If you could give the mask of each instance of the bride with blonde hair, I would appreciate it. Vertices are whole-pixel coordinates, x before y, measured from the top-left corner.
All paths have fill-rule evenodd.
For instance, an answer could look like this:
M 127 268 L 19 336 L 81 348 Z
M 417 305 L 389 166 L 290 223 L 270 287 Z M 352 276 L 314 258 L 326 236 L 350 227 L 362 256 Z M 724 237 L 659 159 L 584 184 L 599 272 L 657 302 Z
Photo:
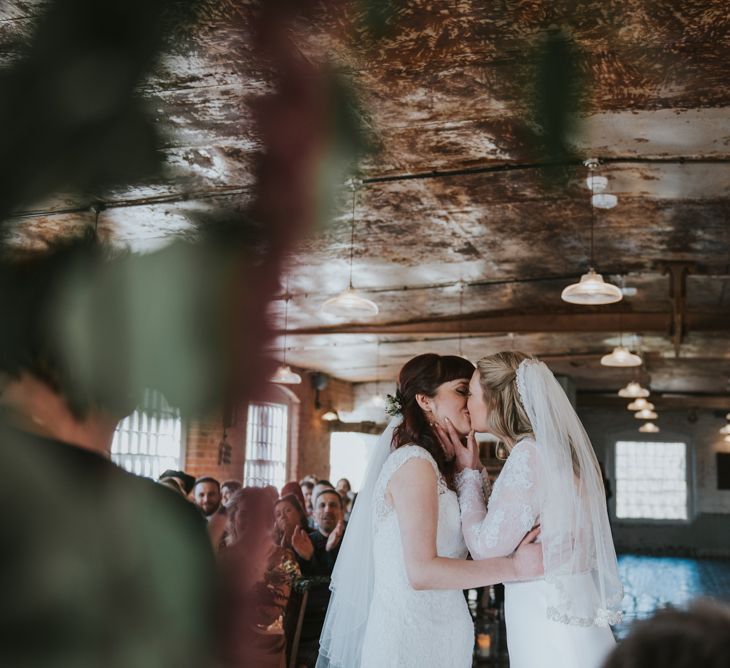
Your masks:
M 591 443 L 573 407 L 550 369 L 543 363 L 520 352 L 502 352 L 480 359 L 470 381 L 468 407 L 472 430 L 491 433 L 507 445 L 511 453 L 491 492 L 483 484 L 474 432 L 469 433 L 466 448 L 452 424 L 438 430 L 441 442 L 455 450 L 459 472 L 455 478 L 465 540 L 473 559 L 494 558 L 510 554 L 531 526 L 540 523 L 543 552 L 544 577 L 533 581 L 505 583 L 505 615 L 511 668 L 599 668 L 615 643 L 609 624 L 618 623 L 623 593 L 607 513 L 602 477 Z

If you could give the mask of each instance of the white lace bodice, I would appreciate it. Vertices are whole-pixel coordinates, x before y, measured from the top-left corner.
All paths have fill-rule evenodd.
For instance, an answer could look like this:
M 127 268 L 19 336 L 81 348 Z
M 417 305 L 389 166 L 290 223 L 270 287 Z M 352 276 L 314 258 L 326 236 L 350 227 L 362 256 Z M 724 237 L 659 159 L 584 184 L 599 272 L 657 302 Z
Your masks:
M 461 511 L 462 528 L 466 543 L 473 558 L 478 559 L 507 556 L 513 552 L 526 533 L 535 525 L 540 513 L 539 484 L 537 474 L 537 447 L 535 441 L 529 438 L 521 441 L 515 445 L 490 494 L 484 490 L 481 473 L 472 469 L 465 470 L 457 475 L 456 482 Z M 488 507 L 485 499 L 489 496 Z
M 397 470 L 413 458 L 424 459 L 432 465 L 437 476 L 436 491 L 438 498 L 437 553 L 441 557 L 466 558 L 467 551 L 462 534 L 458 498 L 441 476 L 435 461 L 423 447 L 408 444 L 389 454 L 375 485 L 373 499 L 373 535 L 374 591 L 363 648 L 362 668 L 442 668 L 447 665 L 462 668 L 470 667 L 473 642 L 473 625 L 462 591 L 436 590 L 413 590 L 408 581 L 397 514 L 386 498 L 388 484 Z

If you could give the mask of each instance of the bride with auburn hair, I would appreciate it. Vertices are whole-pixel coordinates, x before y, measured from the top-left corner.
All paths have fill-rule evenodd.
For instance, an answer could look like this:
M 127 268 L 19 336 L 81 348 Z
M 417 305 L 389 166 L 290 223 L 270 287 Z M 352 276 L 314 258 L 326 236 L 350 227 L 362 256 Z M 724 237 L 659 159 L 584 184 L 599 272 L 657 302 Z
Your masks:
M 465 541 L 474 560 L 509 555 L 535 523 L 540 522 L 545 577 L 528 582 L 512 582 L 505 585 L 505 615 L 511 668 L 599 668 L 615 643 L 609 624 L 618 623 L 623 592 L 608 520 L 602 477 L 591 443 L 576 413 L 559 383 L 545 364 L 520 352 L 504 352 L 481 358 L 471 379 L 468 407 L 473 430 L 496 435 L 510 450 L 510 455 L 491 492 L 484 488 L 473 431 L 464 448 L 459 430 L 447 424 L 445 429 L 438 428 L 440 439 L 456 450 L 458 472 L 456 479 Z
M 510 552 L 493 559 L 467 561 L 458 502 L 454 487 L 454 448 L 448 443 L 443 448 L 435 430 L 450 424 L 464 436 L 469 432 L 468 385 L 475 367 L 461 357 L 426 354 L 411 359 L 401 370 L 392 413 L 397 413 L 371 453 L 364 484 L 358 496 L 332 577 L 332 596 L 320 642 L 319 668 L 469 668 L 472 664 L 474 628 L 462 590 L 496 583 L 538 577 L 542 572 L 542 550 L 533 542 L 538 532 L 526 530 Z

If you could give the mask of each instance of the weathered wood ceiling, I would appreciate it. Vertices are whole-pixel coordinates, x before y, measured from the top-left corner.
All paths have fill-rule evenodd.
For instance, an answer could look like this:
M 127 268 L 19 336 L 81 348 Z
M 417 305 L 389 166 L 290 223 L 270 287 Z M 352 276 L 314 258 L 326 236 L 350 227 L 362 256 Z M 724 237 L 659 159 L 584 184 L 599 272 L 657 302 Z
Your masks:
M 288 362 L 356 382 L 393 378 L 402 362 L 421 351 L 458 352 L 473 358 L 511 346 L 543 356 L 559 371 L 575 376 L 579 390 L 602 392 L 619 389 L 635 372 L 600 368 L 599 360 L 620 338 L 640 344 L 655 392 L 728 395 L 730 372 L 730 142 L 730 17 L 725 0 L 591 0 L 581 3 L 532 0 L 492 2 L 414 0 L 397 11 L 390 34 L 373 45 L 357 27 L 362 3 L 332 3 L 327 12 L 298 26 L 292 36 L 305 58 L 330 61 L 339 76 L 358 91 L 376 149 L 359 165 L 363 184 L 356 197 L 353 284 L 381 307 L 379 315 L 365 323 L 344 323 L 321 314 L 321 304 L 347 286 L 352 202 L 344 187 L 335 221 L 301 245 L 290 261 Z M 250 104 L 272 85 L 246 54 L 245 18 L 249 2 L 208 2 L 193 42 L 173 46 L 141 90 L 166 138 L 164 177 L 108 193 L 58 196 L 17 213 L 12 221 L 15 244 L 31 246 L 94 222 L 88 204 L 99 199 L 108 205 L 97 221 L 100 234 L 111 241 L 145 251 L 192 232 L 191 211 L 250 199 L 252 161 L 259 146 L 249 115 Z M 578 46 L 584 95 L 574 114 L 566 182 L 550 186 L 538 154 L 535 116 L 528 91 L 538 65 L 537 42 L 558 25 Z M 600 271 L 638 291 L 619 304 L 601 309 L 568 306 L 560 301 L 560 291 L 588 268 L 591 211 L 581 158 L 597 157 L 619 206 L 595 212 L 595 259 Z M 687 329 L 677 359 L 672 342 L 672 305 L 665 263 L 680 261 L 694 265 L 687 282 Z M 14 0 L 0 7 L 0 41 L 8 45 L 23 39 L 44 3 Z M 283 322 L 284 299 L 272 303 L 272 316 Z M 13 49 L 3 49 L 0 62 L 13 62 Z

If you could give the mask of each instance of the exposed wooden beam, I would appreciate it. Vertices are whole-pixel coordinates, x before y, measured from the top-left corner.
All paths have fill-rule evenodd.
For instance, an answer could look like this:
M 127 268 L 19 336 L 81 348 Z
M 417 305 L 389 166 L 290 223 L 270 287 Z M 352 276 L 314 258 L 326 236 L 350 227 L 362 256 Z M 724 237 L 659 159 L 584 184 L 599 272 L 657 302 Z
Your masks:
M 730 411 L 730 393 L 718 395 L 702 394 L 693 394 L 665 393 L 663 394 L 652 394 L 648 400 L 659 410 L 676 410 L 699 409 Z M 619 397 L 616 393 L 604 393 L 582 392 L 578 391 L 577 396 L 577 402 L 578 408 L 609 408 L 624 409 L 633 400 Z
M 673 323 L 672 313 L 650 312 L 577 313 L 563 314 L 548 313 L 485 315 L 412 321 L 404 323 L 364 324 L 353 323 L 340 325 L 304 328 L 288 331 L 289 335 L 296 336 L 338 334 L 399 334 L 444 335 L 461 333 L 465 335 L 496 333 L 598 332 L 622 331 L 631 332 L 659 332 L 669 334 Z M 694 331 L 730 331 L 730 313 L 693 313 L 686 313 L 685 322 L 688 329 Z

